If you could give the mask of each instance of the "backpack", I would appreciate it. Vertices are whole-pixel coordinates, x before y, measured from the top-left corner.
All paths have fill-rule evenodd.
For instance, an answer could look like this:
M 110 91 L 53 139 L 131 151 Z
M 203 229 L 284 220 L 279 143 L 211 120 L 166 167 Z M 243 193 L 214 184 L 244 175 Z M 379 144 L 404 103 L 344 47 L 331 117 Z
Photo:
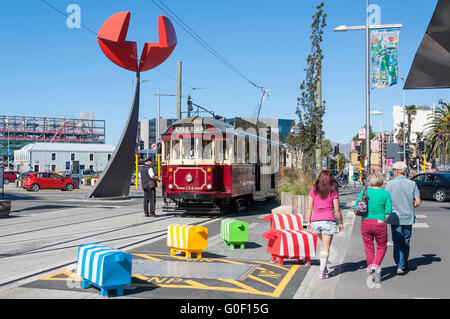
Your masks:
M 364 190 L 363 194 L 361 198 L 358 202 L 354 210 L 355 215 L 360 216 L 362 216 L 368 213 L 368 202 L 369 198 L 367 195 L 367 185 L 364 189 Z

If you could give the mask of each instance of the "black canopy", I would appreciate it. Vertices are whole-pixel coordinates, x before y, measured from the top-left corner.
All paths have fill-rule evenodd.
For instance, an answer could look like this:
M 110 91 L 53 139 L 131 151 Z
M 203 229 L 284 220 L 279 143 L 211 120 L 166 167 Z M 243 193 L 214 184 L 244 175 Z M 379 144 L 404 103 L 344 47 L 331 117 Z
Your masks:
M 450 0 L 439 0 L 425 35 L 416 54 L 405 84 L 404 89 L 416 89 L 439 88 L 450 88 Z

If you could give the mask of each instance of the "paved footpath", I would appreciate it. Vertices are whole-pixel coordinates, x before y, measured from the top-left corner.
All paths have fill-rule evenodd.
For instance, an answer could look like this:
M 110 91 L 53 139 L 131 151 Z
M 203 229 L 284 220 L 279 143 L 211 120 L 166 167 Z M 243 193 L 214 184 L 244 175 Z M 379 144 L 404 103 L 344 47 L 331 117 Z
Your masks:
M 368 275 L 365 271 L 366 265 L 365 254 L 360 231 L 361 219 L 356 217 L 345 251 L 345 256 L 336 256 L 331 258 L 330 278 L 319 283 L 316 290 L 308 297 L 313 298 L 372 299 L 450 298 L 450 278 L 447 273 L 450 268 L 450 251 L 448 247 L 448 229 L 450 222 L 448 218 L 450 213 L 450 202 L 440 203 L 429 201 L 423 201 L 423 205 L 416 209 L 417 222 L 413 227 L 409 262 L 411 270 L 404 276 L 396 275 L 396 266 L 393 259 L 393 250 L 390 226 L 388 224 L 388 234 L 389 240 L 387 253 L 382 263 L 382 281 L 378 287 L 368 280 Z M 335 240 L 331 245 L 336 247 L 339 242 Z

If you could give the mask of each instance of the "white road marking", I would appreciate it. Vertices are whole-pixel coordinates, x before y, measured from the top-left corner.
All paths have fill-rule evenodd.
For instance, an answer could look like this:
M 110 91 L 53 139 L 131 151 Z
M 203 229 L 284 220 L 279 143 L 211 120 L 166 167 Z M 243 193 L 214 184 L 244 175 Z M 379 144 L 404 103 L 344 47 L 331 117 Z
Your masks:
M 428 224 L 426 223 L 416 223 L 411 227 L 416 228 L 430 228 Z

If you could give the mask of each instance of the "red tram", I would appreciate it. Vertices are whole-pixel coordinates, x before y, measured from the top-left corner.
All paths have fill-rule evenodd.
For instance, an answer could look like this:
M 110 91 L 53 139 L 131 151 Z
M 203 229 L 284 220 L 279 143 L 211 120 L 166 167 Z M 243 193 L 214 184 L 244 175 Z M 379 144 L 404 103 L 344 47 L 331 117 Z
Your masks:
M 161 137 L 162 142 L 161 155 L 161 171 L 163 195 L 166 209 L 198 210 L 204 208 L 209 211 L 235 210 L 247 206 L 250 201 L 276 196 L 276 189 L 282 167 L 285 163 L 284 152 L 279 150 L 284 148 L 282 144 L 278 142 L 278 137 L 275 132 L 270 140 L 270 130 L 264 129 L 266 138 L 256 135 L 256 128 L 239 129 L 221 120 L 213 118 L 204 118 L 197 117 L 179 120 L 172 124 Z

